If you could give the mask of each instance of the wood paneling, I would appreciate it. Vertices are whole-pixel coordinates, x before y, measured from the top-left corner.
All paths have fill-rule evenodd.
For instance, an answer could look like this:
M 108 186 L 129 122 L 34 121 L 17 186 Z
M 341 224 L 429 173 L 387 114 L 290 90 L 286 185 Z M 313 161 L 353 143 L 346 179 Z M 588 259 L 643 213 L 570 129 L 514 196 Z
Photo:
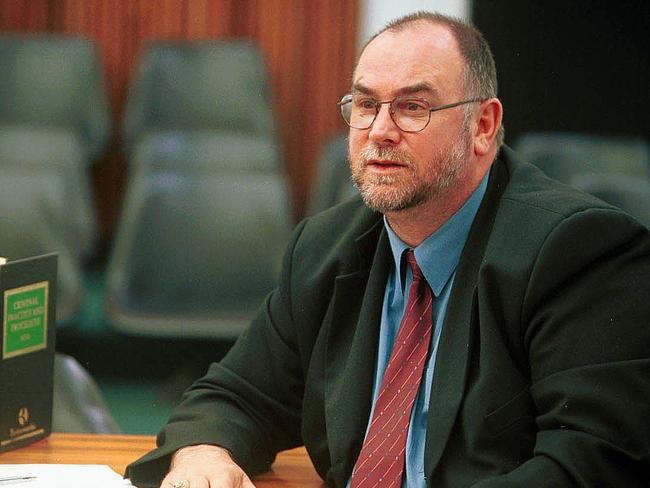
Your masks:
M 50 1 L 46 0 L 3 0 L 0 4 L 0 30 L 7 31 L 40 32 L 48 30 L 49 26 L 48 22 L 50 18 Z
M 345 129 L 336 109 L 336 102 L 348 88 L 355 54 L 357 15 L 357 0 L 344 0 L 0 0 L 0 31 L 48 32 L 88 36 L 96 41 L 102 56 L 106 84 L 112 107 L 115 127 L 119 127 L 127 92 L 139 51 L 149 39 L 211 39 L 248 38 L 257 41 L 262 48 L 271 77 L 272 89 L 285 160 L 285 168 L 290 181 L 296 217 L 300 217 L 307 201 L 317 153 L 322 142 L 328 137 Z M 117 218 L 122 191 L 122 175 L 125 167 L 116 135 L 106 156 L 96 167 L 96 180 L 98 203 L 105 237 L 111 237 Z

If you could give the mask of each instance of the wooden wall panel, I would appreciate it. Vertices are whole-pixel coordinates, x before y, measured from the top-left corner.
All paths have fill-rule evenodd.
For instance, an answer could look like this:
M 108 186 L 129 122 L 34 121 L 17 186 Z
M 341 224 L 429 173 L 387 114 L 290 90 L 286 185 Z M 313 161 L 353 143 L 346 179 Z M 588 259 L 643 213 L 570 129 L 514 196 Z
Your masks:
M 309 194 L 316 156 L 323 141 L 328 137 L 345 129 L 335 105 L 341 95 L 347 90 L 356 48 L 357 0 L 311 0 L 0 0 L 0 31 L 48 32 L 87 36 L 95 40 L 102 56 L 106 85 L 113 112 L 114 125 L 118 128 L 139 51 L 152 39 L 211 39 L 248 38 L 259 42 L 269 70 L 280 136 L 297 217 L 301 216 Z M 111 237 L 118 215 L 122 192 L 122 177 L 125 165 L 121 155 L 119 137 L 115 136 L 105 158 L 96 167 L 96 182 L 99 210 L 105 237 Z
M 303 123 L 303 112 L 310 110 L 311 102 L 309 93 L 305 86 L 304 73 L 304 64 L 310 53 L 305 50 L 304 38 L 307 27 L 305 23 L 306 2 L 298 0 L 282 0 L 275 2 L 259 0 L 249 2 L 249 15 L 244 34 L 259 42 L 264 52 L 265 58 L 272 80 L 271 84 L 285 162 L 285 168 L 292 184 L 290 189 L 296 208 L 300 211 L 304 205 L 308 194 L 309 182 L 305 180 L 306 169 L 314 162 L 304 159 L 305 135 L 315 127 Z
M 49 21 L 51 17 L 50 6 L 51 0 L 0 0 L 0 30 L 5 31 L 36 32 L 41 32 L 49 30 Z

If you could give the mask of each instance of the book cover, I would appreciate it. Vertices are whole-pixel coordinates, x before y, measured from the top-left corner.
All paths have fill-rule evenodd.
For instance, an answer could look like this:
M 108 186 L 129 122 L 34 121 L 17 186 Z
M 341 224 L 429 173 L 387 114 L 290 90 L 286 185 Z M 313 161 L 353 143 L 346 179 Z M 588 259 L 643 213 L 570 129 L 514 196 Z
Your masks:
M 57 258 L 56 253 L 0 263 L 0 315 L 2 322 L 0 369 L 0 452 L 20 447 L 48 436 L 51 430 L 53 387 L 53 369 L 55 346 L 55 316 Z

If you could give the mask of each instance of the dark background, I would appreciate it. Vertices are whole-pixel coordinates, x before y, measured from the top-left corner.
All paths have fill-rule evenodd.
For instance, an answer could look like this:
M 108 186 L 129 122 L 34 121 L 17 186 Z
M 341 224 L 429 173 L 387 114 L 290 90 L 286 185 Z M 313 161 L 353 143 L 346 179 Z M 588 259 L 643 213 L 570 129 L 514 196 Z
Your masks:
M 504 105 L 504 120 L 507 141 L 511 146 L 522 133 L 530 131 L 568 131 L 607 135 L 633 135 L 648 138 L 650 134 L 650 2 L 646 0 L 614 1 L 573 0 L 569 1 L 475 0 L 472 6 L 473 21 L 491 45 L 496 59 L 499 81 L 499 95 Z

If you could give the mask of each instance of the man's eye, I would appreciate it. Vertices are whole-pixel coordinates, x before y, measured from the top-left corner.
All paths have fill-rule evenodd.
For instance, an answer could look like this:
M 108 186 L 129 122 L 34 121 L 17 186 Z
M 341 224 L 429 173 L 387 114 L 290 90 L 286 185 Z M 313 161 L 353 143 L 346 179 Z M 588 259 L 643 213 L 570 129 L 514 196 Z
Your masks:
M 367 98 L 356 99 L 355 104 L 359 109 L 368 110 L 375 110 L 375 108 L 376 104 L 374 100 L 375 99 Z
M 402 111 L 407 112 L 417 113 L 426 111 L 429 108 L 425 102 L 418 100 L 400 100 L 398 103 L 397 109 Z

